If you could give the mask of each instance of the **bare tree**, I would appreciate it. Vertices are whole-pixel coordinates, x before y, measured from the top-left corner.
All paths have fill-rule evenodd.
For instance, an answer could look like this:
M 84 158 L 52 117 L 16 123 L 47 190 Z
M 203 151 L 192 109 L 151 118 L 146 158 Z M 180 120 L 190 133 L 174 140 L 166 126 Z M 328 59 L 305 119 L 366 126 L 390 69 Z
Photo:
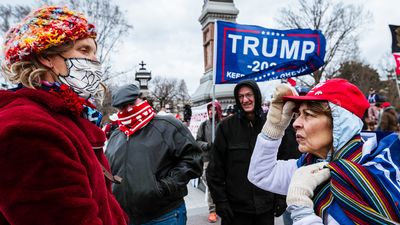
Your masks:
M 381 73 L 384 80 L 385 86 L 383 93 L 387 95 L 387 101 L 392 102 L 398 110 L 399 108 L 400 110 L 400 89 L 399 84 L 400 77 L 397 76 L 395 71 L 396 65 L 395 61 L 392 54 L 392 53 L 387 52 L 385 56 L 381 58 L 380 63 L 378 68 Z
M 367 95 L 370 88 L 374 88 L 376 90 L 380 90 L 384 88 L 384 84 L 381 81 L 378 73 L 376 69 L 371 68 L 370 66 L 357 61 L 348 61 L 341 64 L 339 71 L 339 75 L 334 77 L 342 78 L 346 79 L 358 87 L 359 87 L 362 92 Z
M 362 6 L 357 6 L 350 4 L 338 3 L 334 3 L 330 0 L 298 0 L 298 5 L 292 6 L 281 9 L 277 21 L 281 25 L 285 28 L 300 29 L 304 28 L 319 29 L 325 36 L 327 44 L 325 59 L 325 64 L 317 71 L 313 72 L 315 83 L 319 82 L 324 75 L 327 79 L 334 75 L 341 62 L 346 59 L 349 54 L 354 53 L 358 51 L 357 43 L 358 37 L 362 31 L 365 25 L 370 23 L 372 16 L 369 12 L 365 12 Z
M 0 5 L 0 31 L 3 33 L 7 32 L 12 24 L 18 22 L 29 13 L 31 9 L 29 6 L 4 4 L 6 5 Z
M 117 85 L 111 84 L 106 87 L 106 89 L 101 93 L 103 94 L 102 99 L 102 104 L 97 107 L 101 112 L 103 114 L 103 118 L 102 122 L 109 122 L 109 116 L 114 113 L 117 112 L 117 109 L 111 106 L 112 100 L 112 93 L 118 89 Z
M 155 76 L 150 82 L 150 97 L 153 98 L 154 102 L 158 103 L 160 108 L 165 107 L 166 104 L 170 104 L 177 98 L 178 92 L 177 80 L 174 78 L 169 78 L 169 79 L 165 77 Z
M 7 32 L 11 26 L 12 25 L 18 22 L 29 13 L 31 9 L 30 8 L 29 6 L 17 5 L 5 4 L 1 4 L 0 7 L 0 28 L 1 36 Z M 11 84 L 4 75 L 3 73 L 0 73 L 0 79 L 1 89 L 5 89 L 10 88 Z
M 394 76 L 395 74 L 396 63 L 392 53 L 388 51 L 387 51 L 381 59 L 380 57 L 379 63 L 377 67 L 379 72 L 380 72 L 382 80 L 390 79 L 389 78 L 389 76 Z
M 178 85 L 177 90 L 177 99 L 181 101 L 183 105 L 189 103 L 190 99 L 190 94 L 189 96 L 188 91 L 186 83 L 184 80 L 185 79 L 181 79 Z

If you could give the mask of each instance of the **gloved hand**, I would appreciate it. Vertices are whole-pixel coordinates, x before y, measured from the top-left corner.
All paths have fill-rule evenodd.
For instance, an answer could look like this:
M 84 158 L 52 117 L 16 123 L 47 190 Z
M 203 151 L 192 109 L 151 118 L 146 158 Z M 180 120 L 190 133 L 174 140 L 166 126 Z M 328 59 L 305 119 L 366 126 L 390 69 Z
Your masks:
M 263 127 L 262 132 L 267 136 L 273 139 L 278 139 L 283 137 L 285 129 L 287 128 L 293 116 L 293 110 L 295 107 L 295 103 L 291 101 L 284 102 L 283 99 L 284 96 L 289 96 L 298 95 L 296 91 L 288 85 L 284 84 L 281 84 L 276 87 L 273 96 L 267 116 L 267 120 Z
M 304 206 L 308 207 L 313 208 L 314 205 L 312 199 L 314 192 L 314 190 L 317 186 L 330 178 L 330 172 L 329 168 L 322 168 L 329 163 L 325 162 L 321 162 L 314 164 L 310 165 L 301 167 L 297 169 L 291 180 L 289 187 L 287 196 L 286 201 L 288 206 L 293 205 L 300 206 Z
M 216 205 L 216 211 L 217 215 L 221 217 L 224 222 L 224 224 L 229 224 L 233 221 L 234 217 L 234 214 L 228 202 L 218 202 L 220 203 L 215 203 Z
M 274 216 L 277 217 L 281 216 L 286 210 L 287 206 L 286 201 L 286 196 L 282 195 L 275 194 L 274 203 Z

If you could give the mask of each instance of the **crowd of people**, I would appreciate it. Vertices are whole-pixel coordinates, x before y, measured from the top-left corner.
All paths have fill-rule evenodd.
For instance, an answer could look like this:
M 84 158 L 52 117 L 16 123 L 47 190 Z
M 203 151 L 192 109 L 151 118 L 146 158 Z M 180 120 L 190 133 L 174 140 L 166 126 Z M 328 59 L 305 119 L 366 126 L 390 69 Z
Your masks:
M 363 129 L 367 131 L 389 132 L 393 132 L 400 131 L 400 115 L 396 111 L 395 107 L 389 102 L 385 101 L 376 93 L 375 89 L 371 88 L 367 97 L 369 104 L 370 104 L 367 112 L 364 117 L 364 125 Z
M 318 84 L 310 90 L 296 89 L 287 84 L 277 85 L 269 105 L 263 105 L 261 91 L 255 80 L 243 80 L 236 84 L 233 94 L 236 104 L 224 112 L 217 100 L 207 104 L 208 119 L 201 124 L 195 139 L 186 126 L 188 114 L 184 116 L 185 123 L 165 112 L 156 112 L 134 84 L 127 84 L 112 93 L 112 106 L 118 111 L 110 117 L 111 123 L 101 129 L 102 114 L 97 109 L 93 100 L 101 81 L 101 64 L 96 56 L 97 48 L 95 26 L 82 14 L 65 7 L 45 6 L 33 11 L 18 24 L 12 27 L 5 36 L 3 71 L 18 87 L 0 91 L 0 119 L 3 123 L 0 130 L 0 225 L 27 225 L 31 224 L 60 225 L 80 224 L 85 225 L 158 225 L 187 224 L 187 213 L 184 198 L 188 192 L 187 187 L 189 180 L 200 177 L 207 187 L 209 213 L 208 220 L 213 224 L 220 219 L 222 225 L 274 225 L 274 217 L 283 217 L 285 224 L 400 224 L 400 218 L 400 140 L 397 114 L 389 102 L 380 104 L 373 92 L 367 97 L 354 85 L 343 79 L 331 79 Z M 368 137 L 363 135 L 363 128 L 386 133 Z

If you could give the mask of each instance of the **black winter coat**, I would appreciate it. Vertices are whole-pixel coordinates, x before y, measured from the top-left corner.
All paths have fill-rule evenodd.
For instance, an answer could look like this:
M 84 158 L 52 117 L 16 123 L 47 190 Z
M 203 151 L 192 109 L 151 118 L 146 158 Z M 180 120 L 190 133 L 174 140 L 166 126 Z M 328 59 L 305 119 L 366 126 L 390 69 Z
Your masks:
M 260 132 L 266 119 L 258 118 L 254 123 L 246 119 L 240 119 L 236 114 L 221 121 L 217 129 L 215 141 L 213 147 L 210 163 L 207 169 L 207 180 L 213 200 L 217 204 L 220 202 L 229 202 L 233 211 L 255 214 L 263 213 L 273 209 L 274 194 L 263 190 L 250 183 L 247 178 L 248 170 L 251 157 L 255 144 L 257 136 Z
M 215 140 L 210 155 L 210 162 L 208 166 L 206 176 L 212 197 L 217 206 L 221 202 L 228 202 L 233 211 L 254 214 L 266 213 L 274 208 L 274 194 L 263 190 L 250 183 L 247 177 L 251 156 L 256 142 L 257 136 L 260 132 L 265 122 L 265 115 L 261 115 L 261 93 L 257 85 L 254 81 L 246 80 L 237 84 L 234 91 L 235 98 L 238 108 L 238 113 L 223 120 L 219 124 L 217 128 Z M 251 121 L 247 119 L 238 99 L 238 90 L 245 85 L 253 88 L 255 99 L 255 120 Z
M 119 202 L 128 215 L 131 221 L 138 223 L 143 223 L 156 218 L 168 212 L 183 203 L 183 197 L 187 195 L 187 184 L 190 179 L 201 177 L 203 165 L 200 148 L 189 131 L 182 123 L 171 116 L 156 116 L 146 126 L 128 138 L 124 133 L 119 130 L 114 131 L 110 137 L 106 152 L 111 168 L 113 174 L 123 178 L 122 183 L 113 185 L 113 192 Z

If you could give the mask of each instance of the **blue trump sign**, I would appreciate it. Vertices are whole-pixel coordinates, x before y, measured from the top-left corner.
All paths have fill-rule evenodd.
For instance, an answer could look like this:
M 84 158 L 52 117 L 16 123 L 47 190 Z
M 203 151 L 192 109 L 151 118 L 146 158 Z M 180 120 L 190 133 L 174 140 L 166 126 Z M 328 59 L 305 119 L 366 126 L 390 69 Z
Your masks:
M 215 54 L 214 63 L 216 84 L 231 83 L 236 83 L 241 80 L 246 79 L 253 79 L 256 81 L 262 81 L 293 77 L 311 73 L 319 68 L 324 64 L 325 48 L 326 42 L 324 37 L 319 30 L 302 29 L 282 30 L 277 30 L 251 25 L 243 25 L 222 21 L 216 21 L 215 26 Z

